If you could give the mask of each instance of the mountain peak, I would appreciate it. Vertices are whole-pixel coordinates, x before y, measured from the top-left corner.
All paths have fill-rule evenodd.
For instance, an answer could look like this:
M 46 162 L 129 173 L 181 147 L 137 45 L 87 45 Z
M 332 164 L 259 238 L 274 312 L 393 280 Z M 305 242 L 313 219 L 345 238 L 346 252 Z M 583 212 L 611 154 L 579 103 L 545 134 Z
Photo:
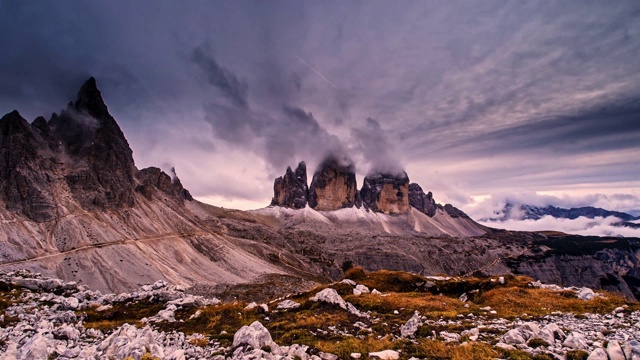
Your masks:
M 391 214 L 405 213 L 410 210 L 409 195 L 409 177 L 403 170 L 402 173 L 397 175 L 379 172 L 371 173 L 365 177 L 362 189 L 360 191 L 363 203 L 371 210 Z
M 306 207 L 308 195 L 307 176 L 306 163 L 301 161 L 294 172 L 289 165 L 287 168 L 285 175 L 275 179 L 274 184 L 274 196 L 271 205 L 274 206 L 281 206 L 299 209 Z
M 108 109 L 97 86 L 97 82 L 94 77 L 90 77 L 81 87 L 78 93 L 74 106 L 78 110 L 83 110 L 88 112 L 88 114 L 98 119 L 102 119 L 106 116 L 110 116 Z
M 346 158 L 341 159 L 333 155 L 326 158 L 318 167 L 315 172 L 311 183 L 309 187 L 309 206 L 317 210 L 326 211 L 336 210 L 356 206 L 357 189 L 355 169 L 353 162 Z

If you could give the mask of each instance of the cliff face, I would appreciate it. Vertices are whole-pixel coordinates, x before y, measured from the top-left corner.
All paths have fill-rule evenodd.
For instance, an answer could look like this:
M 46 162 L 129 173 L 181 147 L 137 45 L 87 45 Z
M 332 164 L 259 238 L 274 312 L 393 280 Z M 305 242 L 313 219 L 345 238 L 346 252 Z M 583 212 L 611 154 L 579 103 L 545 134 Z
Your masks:
M 540 247 L 546 250 L 530 254 L 507 259 L 506 265 L 510 267 L 514 273 L 527 275 L 547 283 L 555 283 L 570 286 L 584 286 L 618 292 L 629 298 L 640 298 L 640 239 L 626 238 L 604 238 L 591 236 L 563 235 L 559 234 L 535 241 L 532 245 Z
M 91 78 L 82 85 L 75 102 L 70 103 L 59 115 L 53 114 L 49 122 L 39 116 L 31 125 L 15 111 L 0 118 L 0 177 L 2 181 L 0 195 L 8 210 L 19 213 L 36 222 L 47 222 L 66 214 L 77 206 L 85 210 L 112 210 L 129 208 L 135 205 L 135 190 L 149 197 L 155 188 L 180 200 L 192 200 L 191 196 L 176 177 L 173 178 L 156 168 L 145 169 L 139 172 L 135 167 L 131 149 L 120 128 L 108 111 L 95 80 Z M 68 200 L 68 194 L 74 201 Z
M 20 213 L 32 220 L 40 222 L 52 220 L 56 213 L 56 206 L 53 193 L 51 189 L 51 183 L 56 182 L 54 174 L 60 166 L 52 152 L 38 130 L 30 125 L 16 110 L 0 118 L 0 195 L 9 211 Z
M 329 211 L 352 207 L 356 204 L 356 196 L 357 188 L 355 172 L 355 168 L 353 164 L 342 165 L 339 160 L 334 157 L 330 157 L 321 164 L 313 177 L 309 190 L 309 206 L 319 211 Z
M 406 173 L 398 175 L 386 174 L 371 174 L 366 176 L 360 194 L 362 198 L 363 205 L 369 209 L 387 214 L 396 214 L 408 212 L 410 208 L 409 197 L 409 179 Z
M 300 209 L 306 207 L 308 196 L 307 177 L 306 164 L 304 161 L 299 163 L 295 171 L 288 167 L 284 176 L 276 178 L 274 182 L 274 195 L 270 206 L 279 206 L 297 209 Z

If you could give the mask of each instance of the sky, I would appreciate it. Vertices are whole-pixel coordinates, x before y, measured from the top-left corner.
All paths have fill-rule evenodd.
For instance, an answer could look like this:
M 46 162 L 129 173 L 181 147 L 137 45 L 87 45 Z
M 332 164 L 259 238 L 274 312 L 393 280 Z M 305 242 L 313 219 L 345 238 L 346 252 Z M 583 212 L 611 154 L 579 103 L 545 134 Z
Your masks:
M 640 3 L 636 1 L 294 1 L 61 1 L 33 2 L 0 0 L 0 114 L 17 109 L 28 120 L 63 109 L 88 77 L 95 76 L 110 111 L 121 126 L 133 150 L 137 167 L 158 166 L 166 170 L 174 166 L 180 179 L 197 199 L 220 206 L 244 209 L 265 207 L 271 201 L 273 179 L 305 159 L 310 179 L 317 164 L 328 154 L 342 154 L 355 161 L 359 183 L 369 171 L 407 172 L 411 180 L 432 193 L 438 202 L 451 203 L 479 219 L 507 201 L 537 202 L 542 205 L 571 206 L 593 205 L 640 215 Z

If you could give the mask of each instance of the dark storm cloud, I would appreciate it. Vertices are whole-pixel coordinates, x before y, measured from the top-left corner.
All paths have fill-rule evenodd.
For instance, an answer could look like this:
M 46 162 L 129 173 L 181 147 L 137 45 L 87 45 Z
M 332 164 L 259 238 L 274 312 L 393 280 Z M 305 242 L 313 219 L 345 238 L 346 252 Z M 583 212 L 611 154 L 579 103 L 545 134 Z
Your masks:
M 472 152 L 485 155 L 493 155 L 505 152 L 550 152 L 568 154 L 595 152 L 611 150 L 637 148 L 640 137 L 640 98 L 624 101 L 618 101 L 605 106 L 589 109 L 582 113 L 573 115 L 560 115 L 544 119 L 531 119 L 529 123 L 517 124 L 494 131 L 480 134 L 459 141 L 439 149 L 439 151 L 466 152 Z
M 345 154 L 345 149 L 338 138 L 328 133 L 313 116 L 313 114 L 295 106 L 285 104 L 276 112 L 260 112 L 253 110 L 247 98 L 248 84 L 236 74 L 220 65 L 213 57 L 210 51 L 203 51 L 201 47 L 194 49 L 194 63 L 206 72 L 208 83 L 220 91 L 223 98 L 231 101 L 226 105 L 215 99 L 209 99 L 205 106 L 206 113 L 205 118 L 212 126 L 214 134 L 221 140 L 249 149 L 267 160 L 274 175 L 301 160 L 317 163 L 330 153 Z
M 248 86 L 247 82 L 239 78 L 229 70 L 221 67 L 213 57 L 211 53 L 211 49 L 204 45 L 194 49 L 192 56 L 192 60 L 206 75 L 209 84 L 219 89 L 222 95 L 228 99 L 236 106 L 240 108 L 248 108 L 247 100 Z
M 403 166 L 396 152 L 396 148 L 389 140 L 386 133 L 381 127 L 379 122 L 372 118 L 367 118 L 364 125 L 360 127 L 355 127 L 351 129 L 351 134 L 356 152 L 361 155 L 363 159 L 368 165 L 368 173 L 374 173 L 378 172 L 399 175 L 404 171 Z
M 444 184 L 461 183 L 461 193 L 478 195 L 525 185 L 531 190 L 558 185 L 623 182 L 628 188 L 638 187 L 638 101 L 640 92 L 640 4 L 636 1 L 598 2 L 442 2 L 438 1 L 366 2 L 207 1 L 101 2 L 33 2 L 0 0 L 0 114 L 16 109 L 30 119 L 62 109 L 89 75 L 95 76 L 110 109 L 130 141 L 138 165 L 175 164 L 186 187 L 196 194 L 236 197 L 250 187 L 254 201 L 269 201 L 271 176 L 304 159 L 311 167 L 330 151 L 348 153 L 361 171 L 401 164 L 408 168 L 412 179 Z M 243 176 L 230 187 L 234 171 Z

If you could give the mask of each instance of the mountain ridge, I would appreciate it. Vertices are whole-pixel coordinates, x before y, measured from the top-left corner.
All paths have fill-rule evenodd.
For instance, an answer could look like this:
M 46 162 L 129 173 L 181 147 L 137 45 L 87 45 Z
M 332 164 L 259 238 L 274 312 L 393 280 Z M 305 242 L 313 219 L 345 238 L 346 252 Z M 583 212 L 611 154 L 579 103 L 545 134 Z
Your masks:
M 356 189 L 354 167 L 344 161 L 328 162 L 315 172 L 311 184 L 306 188 L 306 166 L 288 170 L 281 179 L 274 182 L 274 199 L 270 207 L 253 211 L 228 210 L 202 203 L 192 198 L 175 174 L 167 174 L 158 168 L 136 169 L 129 144 L 117 123 L 110 114 L 94 79 L 89 79 L 82 87 L 75 102 L 49 120 L 39 117 L 30 124 L 16 111 L 1 117 L 0 129 L 0 270 L 9 271 L 26 269 L 68 281 L 76 281 L 97 290 L 115 292 L 130 290 L 159 279 L 177 285 L 216 292 L 223 287 L 232 292 L 252 284 L 268 287 L 285 283 L 293 292 L 340 277 L 348 264 L 361 266 L 366 270 L 399 270 L 428 275 L 443 273 L 458 275 L 471 274 L 491 275 L 512 273 L 525 274 L 559 284 L 605 288 L 631 297 L 640 296 L 639 239 L 582 238 L 587 246 L 583 252 L 574 254 L 563 247 L 565 234 L 551 242 L 546 234 L 496 230 L 478 224 L 452 205 L 438 205 L 430 192 L 425 194 L 420 185 L 411 183 L 405 174 L 368 174 L 366 191 Z

